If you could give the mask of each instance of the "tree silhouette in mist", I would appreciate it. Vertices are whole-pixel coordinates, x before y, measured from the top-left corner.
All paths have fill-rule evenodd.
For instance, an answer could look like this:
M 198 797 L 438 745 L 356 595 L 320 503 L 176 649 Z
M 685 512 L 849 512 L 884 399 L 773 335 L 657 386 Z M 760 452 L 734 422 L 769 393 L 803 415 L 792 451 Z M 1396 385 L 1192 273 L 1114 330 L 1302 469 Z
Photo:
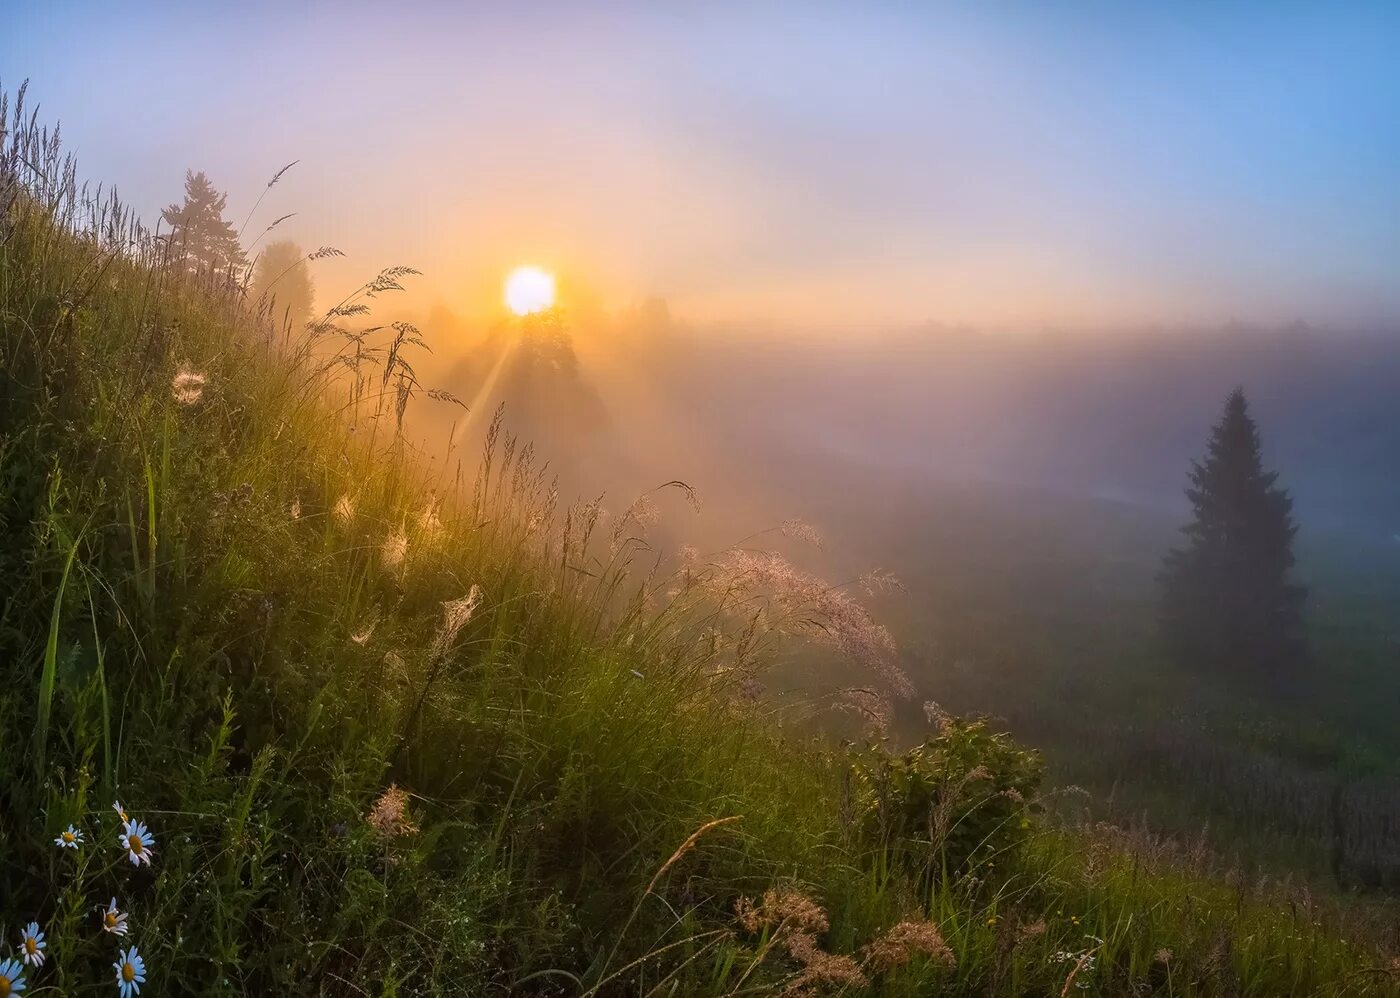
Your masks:
M 228 195 L 216 191 L 203 172 L 186 171 L 184 203 L 168 205 L 162 213 L 162 220 L 170 226 L 169 243 L 175 256 L 183 260 L 192 273 L 232 273 L 246 265 L 246 258 L 235 229 L 222 217 Z
M 1307 656 L 1302 611 L 1306 590 L 1289 580 L 1294 561 L 1292 542 L 1297 529 L 1291 516 L 1292 499 L 1276 482 L 1277 473 L 1263 470 L 1259 434 L 1241 387 L 1227 397 L 1222 417 L 1212 430 L 1204 459 L 1193 462 L 1186 492 L 1194 511 L 1193 520 L 1182 528 L 1187 543 L 1167 553 L 1159 578 L 1162 585 L 1161 622 L 1163 636 L 1175 657 L 1190 666 L 1234 673 L 1269 674 L 1280 678 Z
M 256 258 L 250 290 L 250 300 L 254 308 L 266 308 L 277 329 L 301 330 L 313 315 L 314 287 L 306 255 L 296 243 L 287 240 L 269 243 Z

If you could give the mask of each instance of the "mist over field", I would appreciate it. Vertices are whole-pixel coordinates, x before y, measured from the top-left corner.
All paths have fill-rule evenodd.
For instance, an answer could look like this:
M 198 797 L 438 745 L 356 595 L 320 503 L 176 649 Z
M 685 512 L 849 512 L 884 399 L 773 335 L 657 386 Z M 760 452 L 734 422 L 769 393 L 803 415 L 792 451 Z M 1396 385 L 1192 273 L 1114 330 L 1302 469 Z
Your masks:
M 0 993 L 234 994 L 847 995 L 1397 995 L 1400 985 L 1400 153 L 1400 11 L 1388 4 L 646 5 L 354 4 L 108 5 L 66 0 L 5 11 L 0 70 Z

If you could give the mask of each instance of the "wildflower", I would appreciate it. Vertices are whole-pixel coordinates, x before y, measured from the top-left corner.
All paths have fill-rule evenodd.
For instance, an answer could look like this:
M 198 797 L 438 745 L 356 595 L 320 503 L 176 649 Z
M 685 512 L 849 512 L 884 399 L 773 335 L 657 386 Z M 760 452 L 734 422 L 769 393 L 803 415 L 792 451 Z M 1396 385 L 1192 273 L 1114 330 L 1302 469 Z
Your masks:
M 155 840 L 144 823 L 129 820 L 124 823 L 123 831 L 119 836 L 119 843 L 127 852 L 131 862 L 135 867 L 144 864 L 149 865 L 154 851 Z
M 1159 948 L 1155 954 L 1155 960 L 1163 964 L 1167 964 L 1171 962 L 1173 955 L 1172 951 L 1167 948 Z
M 120 821 L 124 824 L 130 820 L 128 815 L 122 803 L 119 801 L 114 801 L 112 807 L 119 817 Z
M 290 515 L 293 520 L 299 520 L 301 516 L 301 504 L 299 498 L 295 498 L 292 503 L 290 509 Z
M 44 949 L 46 948 L 45 935 L 40 929 L 38 923 L 31 921 L 22 932 L 20 947 L 22 960 L 27 965 L 38 967 L 42 965 L 45 959 Z
M 102 928 L 107 932 L 119 936 L 125 936 L 128 931 L 128 914 L 118 910 L 115 897 L 113 897 L 107 909 L 101 911 Z
M 113 964 L 121 998 L 128 998 L 140 992 L 140 985 L 145 982 L 145 964 L 135 945 L 124 951 L 119 951 L 118 961 Z
M 332 514 L 336 521 L 346 527 L 355 517 L 356 507 L 355 501 L 349 494 L 340 496 L 333 508 Z
M 0 960 L 0 998 L 7 998 L 24 990 L 27 986 L 23 976 L 23 970 L 20 962 L 13 959 Z
M 405 558 L 407 550 L 408 540 L 405 534 L 401 530 L 385 539 L 381 546 L 380 551 L 381 562 L 386 569 L 392 569 L 401 565 Z
M 205 375 L 196 372 L 191 369 L 188 363 L 182 363 L 172 380 L 171 385 L 172 395 L 177 402 L 183 405 L 192 405 L 200 401 L 206 380 Z
M 408 818 L 406 812 L 409 794 L 392 783 L 379 797 L 366 819 L 379 837 L 386 842 L 395 838 L 416 833 L 418 829 Z
M 58 847 L 76 850 L 80 844 L 84 841 L 82 833 L 71 822 L 67 829 L 62 832 L 54 841 Z

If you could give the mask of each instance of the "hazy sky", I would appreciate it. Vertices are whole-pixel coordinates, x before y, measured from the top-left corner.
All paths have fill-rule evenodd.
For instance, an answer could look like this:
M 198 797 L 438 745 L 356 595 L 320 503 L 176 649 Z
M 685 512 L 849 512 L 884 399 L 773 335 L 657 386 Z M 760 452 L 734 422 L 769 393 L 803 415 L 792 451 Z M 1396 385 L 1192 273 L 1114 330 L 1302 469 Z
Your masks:
M 694 319 L 864 325 L 936 319 L 997 325 L 1243 320 L 1357 324 L 1400 319 L 1400 3 L 1077 2 L 944 4 L 538 4 L 376 3 L 90 4 L 1 0 L 0 81 L 10 91 L 26 76 L 48 119 L 60 119 L 85 176 L 114 183 L 148 217 L 177 196 L 186 166 L 203 169 L 230 194 L 230 214 L 240 220 L 274 170 L 299 157 L 258 218 L 300 212 L 283 230 L 308 246 L 335 244 L 350 258 L 319 273 L 327 286 L 400 262 L 425 270 L 425 293 L 470 314 L 496 306 L 504 271 L 526 261 L 558 270 L 564 293 L 614 308 L 654 294 Z

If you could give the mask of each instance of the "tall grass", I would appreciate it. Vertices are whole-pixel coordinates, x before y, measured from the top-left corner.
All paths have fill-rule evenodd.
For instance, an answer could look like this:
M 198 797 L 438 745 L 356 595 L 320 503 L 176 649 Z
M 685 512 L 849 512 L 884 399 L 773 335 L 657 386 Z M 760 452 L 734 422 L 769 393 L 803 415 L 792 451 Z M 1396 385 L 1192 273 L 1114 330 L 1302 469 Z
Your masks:
M 411 364 L 419 332 L 368 316 L 414 272 L 389 267 L 303 332 L 280 329 L 243 296 L 237 275 L 190 272 L 169 239 L 143 228 L 111 194 L 80 187 L 57 138 L 24 113 L 22 95 L 0 111 L 0 603 L 0 934 L 35 918 L 49 931 L 49 961 L 30 982 L 80 994 L 110 986 L 115 944 L 96 912 L 116 896 L 146 961 L 149 993 L 400 994 L 518 992 L 565 994 L 947 993 L 1369 993 L 1393 985 L 1384 936 L 1328 909 L 1229 882 L 1110 836 L 1054 828 L 1012 784 L 1034 786 L 1034 758 L 951 720 L 916 756 L 862 754 L 782 728 L 749 684 L 784 635 L 822 637 L 866 660 L 894 690 L 883 632 L 855 602 L 765 553 L 739 547 L 705 562 L 658 569 L 636 505 L 606 521 L 599 501 L 564 505 L 531 452 L 492 421 L 476 465 L 427 465 L 400 433 L 407 404 L 458 404 L 419 385 Z M 156 834 L 155 862 L 134 868 L 116 844 L 115 798 Z M 78 851 L 52 844 L 69 822 L 87 833 Z M 916 781 L 929 811 L 910 811 Z

